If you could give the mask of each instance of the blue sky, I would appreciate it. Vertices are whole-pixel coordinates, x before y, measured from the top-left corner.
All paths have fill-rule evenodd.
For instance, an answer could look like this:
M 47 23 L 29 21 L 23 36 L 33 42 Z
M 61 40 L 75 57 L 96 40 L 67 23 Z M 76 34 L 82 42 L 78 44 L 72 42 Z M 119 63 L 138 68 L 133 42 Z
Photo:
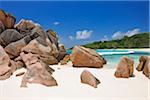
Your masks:
M 65 47 L 71 47 L 74 45 L 79 45 L 89 43 L 95 41 L 117 39 L 119 39 L 126 35 L 131 36 L 140 32 L 149 32 L 149 2 L 147 1 L 106 1 L 108 2 L 100 1 L 66 1 L 43 1 L 45 2 L 37 1 L 21 1 L 23 2 L 16 1 L 10 2 L 12 1 L 0 1 L 0 8 L 16 16 L 17 22 L 22 19 L 26 19 L 31 20 L 36 23 L 38 23 L 46 30 L 50 28 L 57 32 L 59 37 L 59 41 L 65 45 Z

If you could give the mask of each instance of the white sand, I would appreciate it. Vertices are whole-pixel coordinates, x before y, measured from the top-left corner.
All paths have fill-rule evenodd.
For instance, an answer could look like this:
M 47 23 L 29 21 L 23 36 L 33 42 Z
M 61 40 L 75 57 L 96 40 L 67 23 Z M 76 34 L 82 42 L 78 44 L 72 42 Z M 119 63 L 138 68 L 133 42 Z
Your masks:
M 101 100 L 99 99 L 106 100 L 148 100 L 148 93 L 150 90 L 150 80 L 143 75 L 142 72 L 137 72 L 135 69 L 134 73 L 135 77 L 127 79 L 125 79 L 115 78 L 114 75 L 115 69 L 108 69 L 104 68 L 100 69 L 86 68 L 73 68 L 70 64 L 66 65 L 62 65 L 64 66 L 56 65 L 51 66 L 56 70 L 53 75 L 53 77 L 57 80 L 58 84 L 58 86 L 52 87 L 46 87 L 42 85 L 38 84 L 28 84 L 28 88 L 20 88 L 21 81 L 23 76 L 15 77 L 16 73 L 20 72 L 25 70 L 26 69 L 21 69 L 16 71 L 9 79 L 2 81 L 0 81 L 0 87 L 1 91 L 0 96 L 0 100 L 28 100 L 71 100 L 69 99 L 78 100 L 84 100 L 82 99 L 91 100 Z M 80 76 L 81 72 L 85 69 L 88 70 L 98 78 L 101 82 L 96 89 L 88 85 L 80 83 Z

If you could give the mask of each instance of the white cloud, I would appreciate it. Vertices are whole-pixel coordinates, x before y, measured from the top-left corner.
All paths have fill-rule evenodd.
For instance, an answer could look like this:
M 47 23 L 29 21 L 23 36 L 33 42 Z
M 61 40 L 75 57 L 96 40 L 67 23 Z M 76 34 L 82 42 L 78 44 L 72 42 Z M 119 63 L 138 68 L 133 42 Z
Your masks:
M 126 34 L 124 35 L 129 37 L 134 35 L 140 33 L 140 29 L 137 28 L 130 31 L 129 29 L 129 31 L 125 33 Z
M 119 32 L 115 32 L 112 36 L 112 39 L 120 39 L 124 37 L 124 34 L 122 32 L 118 31 Z
M 77 31 L 76 34 L 76 39 L 85 39 L 90 38 L 90 37 L 93 32 L 94 31 L 89 30 L 91 31 L 85 30 L 81 31 Z
M 112 39 L 120 39 L 124 37 L 125 36 L 131 37 L 132 36 L 136 34 L 140 33 L 140 29 L 136 28 L 137 29 L 130 30 L 126 32 L 125 33 L 120 31 L 116 32 L 112 35 Z
M 109 40 L 106 34 L 101 40 L 102 41 L 108 41 Z
M 69 36 L 69 39 L 72 40 L 75 38 L 73 36 Z
M 53 24 L 57 26 L 58 25 L 60 25 L 60 22 L 54 22 Z

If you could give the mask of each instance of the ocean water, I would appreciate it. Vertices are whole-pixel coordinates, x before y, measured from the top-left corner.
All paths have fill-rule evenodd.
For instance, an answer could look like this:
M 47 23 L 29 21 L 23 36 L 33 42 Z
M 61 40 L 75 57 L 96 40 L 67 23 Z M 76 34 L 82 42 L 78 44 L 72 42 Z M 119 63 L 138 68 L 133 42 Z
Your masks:
M 107 63 L 108 64 L 104 65 L 104 67 L 111 68 L 115 68 L 119 62 L 121 58 L 121 57 L 126 56 L 127 56 L 133 59 L 134 61 L 134 67 L 136 68 L 139 62 L 139 60 L 140 56 L 145 55 L 147 56 L 150 55 L 150 53 L 145 52 L 141 52 L 137 51 L 139 52 L 135 51 L 123 50 L 114 50 L 116 49 L 113 50 L 103 49 L 99 49 L 95 51 L 98 53 L 107 60 Z M 72 54 L 70 53 L 73 51 L 69 50 L 67 52 L 68 54 Z
M 106 67 L 111 68 L 112 68 L 116 67 L 119 62 L 121 58 L 121 57 L 126 56 L 127 56 L 133 59 L 134 61 L 134 67 L 136 68 L 139 62 L 139 60 L 140 56 L 144 55 L 148 56 L 146 55 L 150 55 L 149 53 L 141 53 L 137 52 L 139 53 L 125 54 L 120 54 L 106 55 L 101 55 L 107 60 L 107 64 Z

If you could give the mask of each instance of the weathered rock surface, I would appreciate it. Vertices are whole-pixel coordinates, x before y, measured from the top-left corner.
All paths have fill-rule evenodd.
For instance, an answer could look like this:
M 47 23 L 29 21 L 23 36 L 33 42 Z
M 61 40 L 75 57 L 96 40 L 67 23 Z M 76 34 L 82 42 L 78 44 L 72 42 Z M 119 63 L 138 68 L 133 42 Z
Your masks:
M 17 31 L 14 29 L 8 29 L 6 30 L 0 34 L 0 45 L 2 45 L 4 47 L 11 43 L 12 42 L 14 42 L 19 40 L 24 37 L 22 36 L 24 35 L 22 35 Z
M 59 47 L 58 42 L 58 38 L 56 34 L 56 32 L 54 32 L 54 31 L 49 29 L 49 30 L 46 31 L 48 37 L 51 42 L 55 44 L 57 48 L 59 48 L 58 45 Z
M 10 58 L 14 58 L 19 56 L 23 47 L 25 47 L 31 40 L 32 39 L 28 36 L 25 37 L 15 42 L 10 43 L 10 44 L 5 47 L 5 51 L 6 51 L 8 55 L 9 53 Z
M 27 68 L 27 71 L 24 76 L 22 80 L 21 87 L 27 87 L 27 83 L 35 83 L 42 84 L 46 86 L 57 86 L 57 84 L 56 80 L 52 77 L 50 73 L 48 72 L 47 71 L 44 67 L 43 63 L 44 64 L 45 63 L 39 62 L 37 62 L 35 63 L 31 65 L 29 65 L 31 66 Z
M 133 59 L 129 58 L 125 56 L 121 58 L 121 60 L 117 66 L 117 67 L 116 71 L 114 75 L 118 78 L 128 78 L 133 76 L 134 66 L 133 67 L 134 62 Z
M 0 35 L 5 29 L 5 28 L 4 24 L 0 21 Z
M 62 60 L 65 56 L 66 54 L 67 56 L 66 50 L 63 44 L 59 44 L 59 49 L 57 59 L 58 61 Z
M 8 29 L 13 28 L 15 24 L 16 20 L 16 18 L 10 14 L 6 14 L 6 20 L 5 27 Z
M 150 58 L 149 61 L 147 61 L 143 70 L 143 74 L 150 79 Z
M 103 67 L 104 64 L 106 64 L 106 60 L 101 56 L 93 50 L 91 49 L 80 46 L 75 46 L 72 51 L 72 53 L 70 57 L 70 58 L 72 62 L 74 67 L 88 67 L 99 68 Z
M 90 71 L 84 70 L 81 74 L 80 76 L 81 82 L 85 84 L 89 84 L 91 86 L 95 88 L 97 88 L 97 85 L 101 83 L 100 82 L 95 76 L 92 76 L 94 75 L 89 72 Z
M 4 25 L 6 18 L 6 13 L 2 10 L 0 10 L 0 20 Z
M 43 27 L 38 26 L 40 27 L 36 27 L 32 30 L 32 34 L 38 34 L 39 37 L 37 39 L 38 42 L 43 45 L 46 46 L 48 45 L 46 41 L 47 36 L 43 29 L 41 28 Z
M 147 56 L 140 56 L 139 61 L 139 63 L 136 69 L 139 71 L 143 71 L 144 67 L 145 64 L 147 60 Z
M 27 68 L 31 65 L 37 62 L 38 62 L 39 58 L 39 55 L 30 53 L 26 53 L 22 52 L 21 54 L 20 52 L 20 56 L 23 61 L 25 64 Z
M 143 71 L 143 74 L 150 79 L 150 56 L 141 56 L 139 60 L 140 63 L 139 64 L 137 68 L 135 68 L 139 71 Z
M 14 28 L 15 22 L 16 22 L 16 18 L 10 14 L 5 13 L 3 10 L 0 10 L 0 20 L 4 25 L 6 29 Z
M 46 86 L 57 86 L 57 82 L 56 81 L 51 75 L 54 70 L 49 67 L 38 58 L 38 55 L 30 53 L 26 54 L 22 52 L 20 56 L 21 56 L 27 67 L 27 71 L 24 76 L 22 80 L 21 87 L 27 87 L 27 83 L 35 83 L 42 84 Z
M 9 65 L 10 65 L 10 59 L 8 55 L 6 53 L 2 47 L 1 45 L 0 47 L 0 80 L 2 80 L 6 79 L 10 77 L 12 73 L 11 68 Z
M 53 56 L 52 50 L 53 51 L 51 47 L 49 46 L 44 46 L 44 45 L 39 43 L 39 41 L 38 41 L 35 39 L 31 41 L 28 45 L 23 48 L 22 49 L 23 52 L 33 53 L 34 54 L 38 54 L 39 55 L 41 60 L 47 64 L 57 64 L 58 63 L 57 59 Z
M 53 56 L 47 55 L 49 56 L 40 56 L 40 58 L 42 61 L 48 65 L 58 64 L 58 60 Z
M 43 44 L 39 43 L 39 40 L 38 42 L 35 38 L 34 40 L 30 41 L 30 43 L 24 47 L 22 49 L 23 52 L 28 52 L 29 54 L 29 52 L 34 54 L 38 54 L 42 56 L 43 55 L 51 55 L 51 53 L 52 49 L 48 46 L 44 46 Z
M 23 61 L 22 60 L 14 61 L 16 60 L 11 60 L 11 64 L 12 63 L 14 68 L 15 70 L 14 71 L 21 68 L 25 67 L 25 65 Z M 14 67 L 14 66 L 15 66 L 16 67 Z

